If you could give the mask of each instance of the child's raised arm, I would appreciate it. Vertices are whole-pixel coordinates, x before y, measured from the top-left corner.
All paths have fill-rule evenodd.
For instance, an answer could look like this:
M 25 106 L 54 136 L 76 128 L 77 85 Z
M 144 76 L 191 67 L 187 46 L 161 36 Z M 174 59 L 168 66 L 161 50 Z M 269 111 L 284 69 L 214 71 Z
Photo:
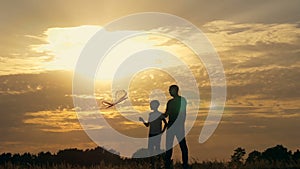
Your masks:
M 139 117 L 139 121 L 143 122 L 143 123 L 147 128 L 149 126 L 149 122 L 145 122 L 143 118 L 141 117 Z

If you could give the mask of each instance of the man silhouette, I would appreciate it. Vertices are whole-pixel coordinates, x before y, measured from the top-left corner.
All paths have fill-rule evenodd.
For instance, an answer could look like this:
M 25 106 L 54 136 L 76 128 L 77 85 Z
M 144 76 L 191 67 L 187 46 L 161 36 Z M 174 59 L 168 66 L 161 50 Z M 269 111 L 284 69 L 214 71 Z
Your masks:
M 173 98 L 168 101 L 166 109 L 165 116 L 169 118 L 168 122 L 166 136 L 166 147 L 167 151 L 166 154 L 165 165 L 166 169 L 170 169 L 172 161 L 171 159 L 173 150 L 172 148 L 173 146 L 174 137 L 176 137 L 179 143 L 182 154 L 183 168 L 186 169 L 188 168 L 188 149 L 185 138 L 185 127 L 186 111 L 186 107 L 187 103 L 186 99 L 178 94 L 179 88 L 177 85 L 171 85 L 169 88 L 169 92 L 170 94 Z

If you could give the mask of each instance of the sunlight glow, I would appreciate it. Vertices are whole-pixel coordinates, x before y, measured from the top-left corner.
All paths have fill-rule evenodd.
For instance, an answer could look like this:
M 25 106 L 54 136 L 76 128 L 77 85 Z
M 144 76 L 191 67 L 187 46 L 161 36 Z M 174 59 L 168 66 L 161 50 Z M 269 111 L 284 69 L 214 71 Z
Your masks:
M 46 70 L 74 70 L 77 59 L 80 55 L 82 50 L 91 37 L 102 28 L 101 26 L 91 25 L 83 25 L 76 27 L 72 27 L 58 28 L 60 27 L 48 28 L 44 33 L 44 37 L 34 37 L 37 38 L 42 39 L 47 43 L 36 45 L 32 45 L 31 49 L 35 52 L 45 55 L 46 61 L 41 67 Z M 178 41 L 165 36 L 149 34 L 145 34 L 141 36 L 131 37 L 121 42 L 112 48 L 99 67 L 100 68 L 98 74 L 96 75 L 96 79 L 101 80 L 111 80 L 119 65 L 123 63 L 126 59 L 136 52 L 138 51 L 150 49 L 159 49 L 167 51 L 171 51 L 179 58 L 186 62 L 193 63 L 192 58 L 193 52 L 182 44 L 178 43 Z M 170 58 L 161 59 L 162 56 L 155 56 L 146 58 L 145 62 L 155 62 L 155 64 L 165 65 L 166 68 L 171 65 L 174 66 Z
M 51 60 L 43 65 L 44 69 L 49 70 L 73 70 L 75 66 L 77 60 L 84 46 L 87 42 L 101 27 L 92 25 L 85 25 L 77 27 L 70 27 L 62 28 L 56 27 L 47 29 L 44 33 L 45 37 L 44 38 L 47 43 L 46 44 L 34 45 L 32 46 L 32 50 L 36 52 L 45 54 L 49 56 L 53 56 Z

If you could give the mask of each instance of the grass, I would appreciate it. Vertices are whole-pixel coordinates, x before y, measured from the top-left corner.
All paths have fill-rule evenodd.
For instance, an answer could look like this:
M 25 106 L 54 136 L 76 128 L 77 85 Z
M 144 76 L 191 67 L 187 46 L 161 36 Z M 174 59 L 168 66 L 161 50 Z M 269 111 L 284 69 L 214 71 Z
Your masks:
M 102 163 L 94 166 L 82 166 L 66 164 L 50 165 L 41 165 L 43 166 L 37 165 L 15 165 L 10 163 L 0 166 L 0 169 L 151 169 L 151 167 L 149 163 L 143 162 L 140 163 L 136 162 L 132 162 L 134 163 L 123 164 L 119 164 L 121 165 L 113 164 L 115 165 Z M 208 161 L 204 162 L 195 162 L 191 164 L 192 169 L 300 169 L 300 164 L 289 164 L 279 163 L 281 162 L 276 163 L 276 162 L 271 164 L 267 162 L 263 162 L 252 164 L 246 164 L 239 166 L 233 166 L 226 162 L 212 161 Z M 174 169 L 181 169 L 181 165 L 179 163 L 175 163 L 174 165 Z

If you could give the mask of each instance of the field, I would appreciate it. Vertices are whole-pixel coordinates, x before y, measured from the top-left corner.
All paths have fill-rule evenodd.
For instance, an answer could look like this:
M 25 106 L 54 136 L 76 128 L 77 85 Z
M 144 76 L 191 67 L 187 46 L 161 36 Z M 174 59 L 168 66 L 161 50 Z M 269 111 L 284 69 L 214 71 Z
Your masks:
M 41 152 L 36 155 L 28 153 L 18 154 L 4 153 L 0 155 L 0 169 L 151 169 L 150 158 L 139 159 L 133 158 L 123 158 L 115 154 L 112 154 L 100 147 L 96 147 L 95 149 L 80 150 L 76 149 L 70 149 L 60 150 L 57 154 L 52 154 L 49 152 Z M 254 151 L 250 152 L 247 158 L 244 158 L 246 154 L 246 150 L 240 147 L 236 148 L 231 156 L 231 161 L 201 161 L 203 162 L 195 161 L 190 163 L 192 169 L 300 169 L 300 150 L 293 152 L 281 145 L 277 145 L 277 146 L 269 148 L 262 152 Z M 156 168 L 164 168 L 164 153 L 162 155 L 155 157 Z M 173 169 L 182 169 L 180 162 L 174 162 Z

